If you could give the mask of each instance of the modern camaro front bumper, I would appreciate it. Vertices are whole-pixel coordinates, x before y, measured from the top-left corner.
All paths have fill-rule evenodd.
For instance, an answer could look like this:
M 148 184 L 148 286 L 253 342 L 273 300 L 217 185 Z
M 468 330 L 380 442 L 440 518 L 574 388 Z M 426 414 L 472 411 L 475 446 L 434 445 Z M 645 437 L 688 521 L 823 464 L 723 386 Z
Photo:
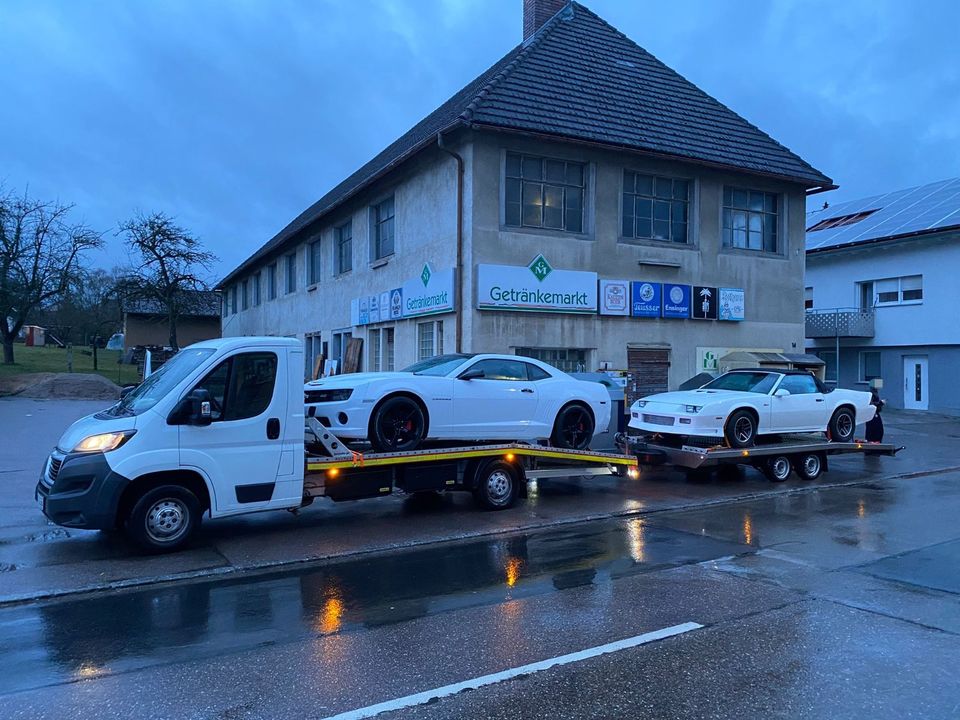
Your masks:
M 52 453 L 45 464 L 35 491 L 35 499 L 45 516 L 56 524 L 68 527 L 91 529 L 110 529 L 115 527 L 118 504 L 123 491 L 129 483 L 129 479 L 114 472 L 110 467 L 103 453 L 63 453 L 58 450 Z

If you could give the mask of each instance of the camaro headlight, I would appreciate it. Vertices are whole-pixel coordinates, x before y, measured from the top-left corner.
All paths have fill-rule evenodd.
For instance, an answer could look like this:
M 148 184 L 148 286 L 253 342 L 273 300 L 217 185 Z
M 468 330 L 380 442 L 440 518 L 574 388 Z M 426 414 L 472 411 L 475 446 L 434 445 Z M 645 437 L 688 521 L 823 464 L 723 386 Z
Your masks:
M 636 400 L 636 405 L 641 408 L 645 407 L 647 405 L 647 401 L 645 400 L 638 400 L 637 402 Z
M 685 405 L 684 409 L 686 413 L 694 414 L 699 413 L 703 406 L 691 405 Z
M 347 400 L 352 396 L 353 389 L 333 389 L 331 390 L 307 390 L 305 393 L 305 401 L 308 403 L 333 402 L 338 402 Z
M 108 452 L 116 449 L 125 443 L 131 437 L 135 434 L 135 430 L 105 433 L 88 436 L 82 440 L 73 448 L 72 452 L 88 453 L 97 452 Z

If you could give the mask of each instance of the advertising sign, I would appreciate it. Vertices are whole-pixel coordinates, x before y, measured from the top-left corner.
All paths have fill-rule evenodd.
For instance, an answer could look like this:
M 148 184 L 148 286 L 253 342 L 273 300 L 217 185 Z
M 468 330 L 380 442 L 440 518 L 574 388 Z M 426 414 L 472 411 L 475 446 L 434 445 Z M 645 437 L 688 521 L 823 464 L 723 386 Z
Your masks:
M 718 292 L 716 287 L 698 286 L 694 286 L 693 291 L 691 317 L 695 319 L 717 319 Z
M 513 266 L 480 264 L 477 268 L 477 308 L 483 310 L 500 310 L 586 314 L 596 314 L 598 309 L 598 280 L 595 272 L 563 270 L 553 268 L 542 255 L 538 255 L 528 266 Z
M 626 316 L 630 315 L 630 282 L 625 280 L 600 280 L 599 314 L 603 315 Z
M 359 299 L 359 325 L 364 325 L 369 324 L 369 296 L 364 296 Z
M 744 300 L 745 294 L 743 289 L 727 288 L 719 288 L 719 307 L 718 311 L 720 320 L 729 321 L 744 321 Z
M 662 316 L 665 318 L 681 318 L 685 319 L 690 317 L 691 309 L 691 286 L 665 283 L 663 286 L 663 307 Z
M 661 314 L 662 287 L 660 283 L 652 283 L 641 281 L 634 281 L 632 285 L 632 316 L 639 317 L 659 318 Z
M 402 318 L 403 309 L 402 292 L 402 288 L 397 288 L 390 291 L 389 296 L 389 319 L 393 320 Z
M 455 310 L 454 289 L 454 268 L 444 270 L 434 271 L 429 264 L 425 264 L 419 276 L 404 283 L 402 290 L 402 302 L 403 312 L 402 317 L 407 318 L 447 312 Z
M 391 300 L 390 296 L 390 292 L 382 292 L 379 297 L 379 306 L 380 314 L 379 321 L 384 322 L 390 320 L 390 304 Z
M 376 323 L 380 321 L 379 302 L 379 295 L 373 295 L 368 298 L 368 323 Z

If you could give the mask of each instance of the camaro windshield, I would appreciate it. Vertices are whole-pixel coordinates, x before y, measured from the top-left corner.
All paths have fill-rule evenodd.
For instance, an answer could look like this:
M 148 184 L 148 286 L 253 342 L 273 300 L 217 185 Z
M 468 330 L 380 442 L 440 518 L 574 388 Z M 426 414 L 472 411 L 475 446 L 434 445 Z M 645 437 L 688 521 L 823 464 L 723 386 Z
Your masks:
M 192 372 L 213 353 L 213 349 L 198 348 L 182 350 L 158 369 L 108 411 L 113 416 L 137 415 L 151 408 L 159 401 L 184 378 Z
M 705 385 L 702 389 L 724 390 L 768 394 L 776 383 L 779 375 L 768 373 L 735 372 L 722 375 Z
M 405 368 L 402 372 L 409 372 L 416 375 L 437 376 L 444 376 L 453 371 L 473 356 L 466 354 L 449 354 L 430 357 Z

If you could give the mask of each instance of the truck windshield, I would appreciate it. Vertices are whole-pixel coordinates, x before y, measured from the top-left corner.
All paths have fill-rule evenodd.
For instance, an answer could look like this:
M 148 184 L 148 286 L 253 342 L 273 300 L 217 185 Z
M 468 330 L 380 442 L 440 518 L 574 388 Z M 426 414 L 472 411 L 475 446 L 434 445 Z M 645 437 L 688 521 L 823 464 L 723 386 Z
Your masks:
M 186 377 L 204 362 L 215 350 L 210 348 L 183 349 L 158 369 L 108 411 L 112 415 L 119 416 L 140 414 L 151 408 Z
M 409 372 L 416 375 L 439 376 L 443 376 L 447 375 L 473 356 L 468 354 L 448 354 L 427 358 L 404 369 L 403 372 Z
M 773 388 L 779 376 L 777 374 L 760 372 L 735 372 L 722 375 L 702 387 L 702 389 L 713 390 L 725 390 L 766 394 Z

